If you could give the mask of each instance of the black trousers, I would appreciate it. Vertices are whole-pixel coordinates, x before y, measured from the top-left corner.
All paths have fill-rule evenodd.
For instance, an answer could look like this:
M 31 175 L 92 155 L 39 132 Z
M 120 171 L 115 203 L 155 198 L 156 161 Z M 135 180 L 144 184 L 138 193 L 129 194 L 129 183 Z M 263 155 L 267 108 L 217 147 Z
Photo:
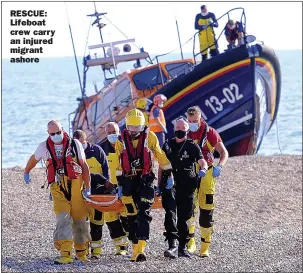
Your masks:
M 168 239 L 178 238 L 180 248 L 185 248 L 186 244 L 190 240 L 189 233 L 189 228 L 186 222 L 192 217 L 194 209 L 194 191 L 195 189 L 191 187 L 180 186 L 177 181 L 175 189 L 168 190 L 164 188 L 162 191 L 162 205 L 165 211 L 165 219 L 164 224 L 166 232 L 164 232 L 164 236 Z
M 140 175 L 132 177 L 124 177 L 119 179 L 119 185 L 122 186 L 122 201 L 126 209 L 127 217 L 129 228 L 129 238 L 133 243 L 137 243 L 139 239 L 140 240 L 148 240 L 150 232 L 150 222 L 153 220 L 150 214 L 152 205 L 154 201 L 154 196 L 155 192 L 152 183 L 154 179 L 154 174 L 150 175 L 152 176 L 143 179 Z M 128 201 L 132 198 L 133 202 Z

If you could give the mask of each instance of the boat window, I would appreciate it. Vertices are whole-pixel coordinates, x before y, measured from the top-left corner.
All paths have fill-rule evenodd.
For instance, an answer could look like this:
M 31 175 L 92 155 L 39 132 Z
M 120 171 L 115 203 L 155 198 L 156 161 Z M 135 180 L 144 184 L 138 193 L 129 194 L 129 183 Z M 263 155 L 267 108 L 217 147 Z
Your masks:
M 110 114 L 109 112 L 109 108 L 111 111 L 115 109 L 113 108 L 116 107 L 115 94 L 114 90 L 112 89 L 109 90 L 109 91 L 104 94 L 104 96 L 103 100 L 105 108 L 104 115 L 108 115 Z
M 131 91 L 130 82 L 128 79 L 124 79 L 124 80 L 117 84 L 115 88 L 116 100 L 117 106 L 121 106 L 124 107 L 128 105 L 132 100 L 132 96 Z
M 165 67 L 169 74 L 171 78 L 174 78 L 180 75 L 189 73 L 194 65 L 189 62 L 178 62 L 180 63 L 175 63 L 167 64 Z
M 102 100 L 97 100 L 91 107 L 91 117 L 92 123 L 96 123 L 95 124 L 101 121 L 102 119 L 101 115 L 103 111 L 103 105 L 101 101 Z
M 158 67 L 154 67 L 140 72 L 134 75 L 133 77 L 133 81 L 136 86 L 137 89 L 141 90 L 145 90 L 151 88 L 152 88 L 157 85 L 162 84 L 161 75 Z M 162 75 L 164 83 L 166 83 L 167 79 L 167 78 L 163 72 L 162 70 Z

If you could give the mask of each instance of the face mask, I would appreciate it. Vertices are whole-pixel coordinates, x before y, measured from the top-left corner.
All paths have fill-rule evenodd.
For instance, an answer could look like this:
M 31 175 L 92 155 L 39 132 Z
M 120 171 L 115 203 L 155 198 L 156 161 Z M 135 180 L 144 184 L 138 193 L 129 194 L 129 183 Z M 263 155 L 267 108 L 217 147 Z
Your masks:
M 147 105 L 145 109 L 147 112 L 149 109 L 149 107 Z
M 189 130 L 192 132 L 196 132 L 198 130 L 199 126 L 199 124 L 197 123 L 189 123 Z
M 111 134 L 107 136 L 107 139 L 110 141 L 108 142 L 115 143 L 116 142 L 118 135 L 119 134 Z
M 62 142 L 63 138 L 63 134 L 57 135 L 57 134 L 53 136 L 50 136 L 52 141 L 55 143 L 57 143 Z
M 175 134 L 176 138 L 181 139 L 182 139 L 186 136 L 186 132 L 181 130 L 177 130 L 176 132 L 175 130 Z
M 83 143 L 82 145 L 84 150 L 87 148 L 88 144 L 87 143 Z
M 206 16 L 208 14 L 208 10 L 207 12 L 201 12 L 202 16 Z
M 163 103 L 161 103 L 157 105 L 159 106 L 157 107 L 163 108 L 164 104 Z

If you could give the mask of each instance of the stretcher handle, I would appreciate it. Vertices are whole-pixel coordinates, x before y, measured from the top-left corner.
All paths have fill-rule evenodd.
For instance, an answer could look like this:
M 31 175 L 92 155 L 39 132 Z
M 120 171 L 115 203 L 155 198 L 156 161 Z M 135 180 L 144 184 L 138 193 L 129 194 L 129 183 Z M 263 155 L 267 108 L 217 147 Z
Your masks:
M 84 192 L 82 192 L 82 195 L 84 199 L 88 202 L 89 202 L 93 204 L 105 206 L 113 204 L 118 200 L 118 194 L 116 194 L 114 199 L 110 201 L 106 201 L 102 202 L 95 201 L 88 198 L 84 195 Z

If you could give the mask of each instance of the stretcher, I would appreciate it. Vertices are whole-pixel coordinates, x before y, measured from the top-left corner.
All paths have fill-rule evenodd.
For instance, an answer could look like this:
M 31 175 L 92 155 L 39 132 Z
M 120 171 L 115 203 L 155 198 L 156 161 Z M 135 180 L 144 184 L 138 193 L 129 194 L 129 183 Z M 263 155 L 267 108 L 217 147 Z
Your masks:
M 94 208 L 99 211 L 104 212 L 122 212 L 124 209 L 124 207 L 120 199 L 119 199 L 117 194 L 100 194 L 96 195 L 90 195 L 87 199 L 87 197 L 83 195 L 83 197 L 87 205 Z M 161 196 L 155 196 L 153 206 L 152 204 L 152 209 L 158 209 L 162 208 L 162 200 Z

